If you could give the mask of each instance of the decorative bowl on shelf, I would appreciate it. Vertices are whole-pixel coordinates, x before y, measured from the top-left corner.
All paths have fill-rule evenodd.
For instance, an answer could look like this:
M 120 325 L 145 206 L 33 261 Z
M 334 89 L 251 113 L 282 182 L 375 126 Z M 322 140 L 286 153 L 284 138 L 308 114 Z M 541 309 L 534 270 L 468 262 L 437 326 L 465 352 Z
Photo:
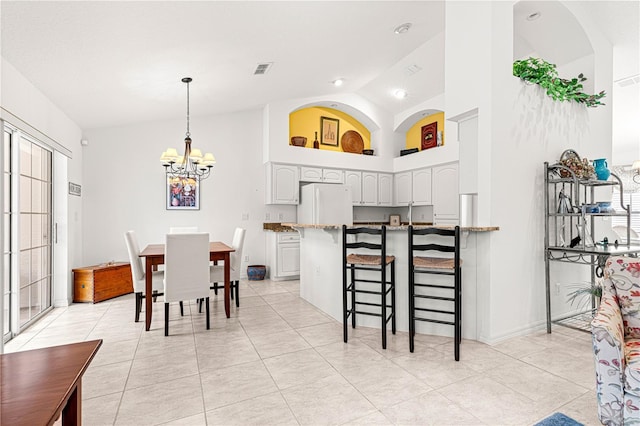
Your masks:
M 295 136 L 291 137 L 291 145 L 295 146 L 302 147 L 306 146 L 307 138 L 302 136 Z

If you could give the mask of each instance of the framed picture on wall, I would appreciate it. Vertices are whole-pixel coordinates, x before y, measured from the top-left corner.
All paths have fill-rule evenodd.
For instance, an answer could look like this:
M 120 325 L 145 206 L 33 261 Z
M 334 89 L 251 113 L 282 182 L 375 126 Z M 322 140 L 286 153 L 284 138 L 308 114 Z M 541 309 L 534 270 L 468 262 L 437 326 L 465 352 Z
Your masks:
M 434 122 L 421 127 L 421 150 L 432 148 L 438 146 L 437 122 Z
M 167 181 L 166 210 L 199 210 L 199 201 L 200 197 L 199 182 L 199 178 L 195 177 L 191 177 L 187 178 L 183 177 L 172 177 L 168 176 Z
M 339 144 L 339 120 L 337 119 L 326 117 L 321 117 L 320 120 L 321 134 L 321 138 L 320 140 L 321 144 L 333 146 L 337 147 Z

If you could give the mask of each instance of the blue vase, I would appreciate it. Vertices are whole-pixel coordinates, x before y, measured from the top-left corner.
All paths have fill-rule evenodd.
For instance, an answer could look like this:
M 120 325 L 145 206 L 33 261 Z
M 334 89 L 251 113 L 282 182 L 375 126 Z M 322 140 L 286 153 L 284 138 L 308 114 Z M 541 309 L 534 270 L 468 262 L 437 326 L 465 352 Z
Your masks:
M 600 180 L 606 180 L 608 179 L 610 175 L 610 171 L 609 171 L 606 159 L 602 158 L 603 159 L 596 159 L 593 161 L 596 175 L 599 181 Z

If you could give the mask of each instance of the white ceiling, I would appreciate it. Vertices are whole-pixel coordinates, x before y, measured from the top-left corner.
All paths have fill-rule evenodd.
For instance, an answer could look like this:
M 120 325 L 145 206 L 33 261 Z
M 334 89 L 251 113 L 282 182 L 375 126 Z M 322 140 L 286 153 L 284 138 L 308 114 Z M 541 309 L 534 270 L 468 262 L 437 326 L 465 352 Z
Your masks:
M 84 129 L 122 125 L 145 121 L 179 118 L 185 114 L 185 85 L 179 81 L 187 75 L 195 79 L 191 85 L 191 115 L 206 115 L 255 108 L 277 100 L 356 92 L 395 114 L 444 91 L 444 1 L 219 1 L 2 1 L 0 6 L 2 56 Z M 610 40 L 626 52 L 613 68 L 615 77 L 634 69 L 638 73 L 639 1 L 585 1 L 580 2 Z M 253 70 L 261 62 L 274 62 L 267 75 L 253 76 Z M 407 89 L 409 97 L 402 101 L 392 98 L 390 93 L 400 87 Z M 406 21 L 413 24 L 409 32 L 399 35 L 392 30 Z M 339 77 L 345 78 L 345 85 L 337 89 L 330 82 Z M 415 65 L 421 70 L 412 74 L 407 68 Z
M 279 2 L 265 1 L 243 2 L 114 2 L 73 1 L 69 2 L 31 2 L 1 1 L 2 55 L 84 129 L 183 116 L 185 108 L 185 85 L 179 81 L 187 75 L 195 79 L 191 85 L 191 111 L 194 116 L 254 108 L 276 100 L 317 96 L 341 92 L 354 92 L 370 83 L 443 29 L 444 3 L 431 1 L 335 2 Z M 271 70 L 264 76 L 252 75 L 260 62 L 274 62 Z M 407 22 L 413 23 L 410 31 L 401 35 L 394 34 L 394 27 Z M 340 76 L 346 83 L 339 89 L 329 83 Z

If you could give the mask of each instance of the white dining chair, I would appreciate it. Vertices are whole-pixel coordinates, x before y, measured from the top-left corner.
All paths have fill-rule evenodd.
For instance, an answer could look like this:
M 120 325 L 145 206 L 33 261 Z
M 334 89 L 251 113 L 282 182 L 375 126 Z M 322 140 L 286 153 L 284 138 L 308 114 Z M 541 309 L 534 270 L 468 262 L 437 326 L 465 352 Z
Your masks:
M 202 298 L 206 300 L 206 328 L 210 329 L 209 302 L 210 283 L 209 278 L 209 233 L 189 233 L 187 234 L 167 234 L 165 248 L 164 294 L 165 306 L 165 336 L 168 336 L 169 326 L 169 304 L 173 302 L 181 302 L 185 300 L 198 300 Z
M 134 231 L 130 230 L 125 233 L 125 239 L 131 268 L 133 288 L 134 288 L 136 308 L 135 313 L 135 322 L 139 322 L 139 318 L 142 308 L 142 301 L 145 297 L 146 275 L 144 266 L 142 260 L 139 256 L 140 250 Z M 164 272 L 158 271 L 152 273 L 152 286 L 154 301 L 157 296 L 162 295 Z
M 170 234 L 191 233 L 197 233 L 199 229 L 195 226 L 191 226 L 189 227 L 170 227 L 169 232 Z
M 236 306 L 239 307 L 239 285 L 241 265 L 242 256 L 245 234 L 246 230 L 242 228 L 236 228 L 234 234 L 232 245 L 235 251 L 230 253 L 230 296 L 233 300 L 235 292 L 235 298 Z M 213 289 L 216 295 L 219 288 L 223 288 L 223 286 L 218 283 L 224 283 L 224 265 L 212 265 L 210 268 L 210 280 L 212 284 L 211 289 Z

